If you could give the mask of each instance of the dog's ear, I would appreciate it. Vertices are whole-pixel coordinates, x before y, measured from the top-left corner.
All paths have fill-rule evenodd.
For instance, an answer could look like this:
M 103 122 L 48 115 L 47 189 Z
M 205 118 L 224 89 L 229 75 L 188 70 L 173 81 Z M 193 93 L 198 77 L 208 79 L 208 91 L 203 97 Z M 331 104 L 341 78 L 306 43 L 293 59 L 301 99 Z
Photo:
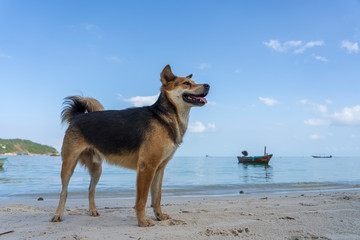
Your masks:
M 186 77 L 186 78 L 191 79 L 193 75 L 194 74 L 191 74 Z
M 166 65 L 162 72 L 161 73 L 161 83 L 162 81 L 163 85 L 165 85 L 169 82 L 174 80 L 177 77 L 172 73 L 170 65 Z

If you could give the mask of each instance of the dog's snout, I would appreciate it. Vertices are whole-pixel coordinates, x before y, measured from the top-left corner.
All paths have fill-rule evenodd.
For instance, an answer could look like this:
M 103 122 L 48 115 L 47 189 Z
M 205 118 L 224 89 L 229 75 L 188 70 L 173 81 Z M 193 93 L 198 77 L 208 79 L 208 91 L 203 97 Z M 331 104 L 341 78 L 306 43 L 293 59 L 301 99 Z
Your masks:
M 203 88 L 204 90 L 203 94 L 206 96 L 208 94 L 210 87 L 210 85 L 208 84 L 203 84 Z

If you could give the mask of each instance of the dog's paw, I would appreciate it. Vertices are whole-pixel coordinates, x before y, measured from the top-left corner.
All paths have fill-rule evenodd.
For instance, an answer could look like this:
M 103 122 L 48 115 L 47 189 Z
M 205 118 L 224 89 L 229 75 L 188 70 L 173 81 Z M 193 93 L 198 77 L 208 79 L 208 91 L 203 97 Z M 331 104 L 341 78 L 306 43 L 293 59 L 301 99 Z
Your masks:
M 96 217 L 100 216 L 100 215 L 97 209 L 93 209 L 95 210 L 90 210 L 90 216 Z
M 62 216 L 61 216 L 57 214 L 56 214 L 52 217 L 51 222 L 61 222 L 62 220 Z
M 143 220 L 139 220 L 138 223 L 140 227 L 148 227 L 153 226 L 155 225 L 153 221 L 149 219 L 145 219 Z
M 161 221 L 171 219 L 171 217 L 169 215 L 165 214 L 156 214 L 156 216 L 157 220 Z

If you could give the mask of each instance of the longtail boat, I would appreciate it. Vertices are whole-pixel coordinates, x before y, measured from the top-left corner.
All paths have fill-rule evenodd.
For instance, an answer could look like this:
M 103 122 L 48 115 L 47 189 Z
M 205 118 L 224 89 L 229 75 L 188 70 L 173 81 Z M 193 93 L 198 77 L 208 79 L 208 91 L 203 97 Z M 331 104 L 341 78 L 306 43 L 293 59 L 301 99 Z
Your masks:
M 267 154 L 266 151 L 266 147 L 265 145 L 264 154 L 265 155 L 257 156 L 248 156 L 247 150 L 242 152 L 243 156 L 238 156 L 238 162 L 241 163 L 261 163 L 268 164 L 270 160 L 273 155 L 274 154 Z
M 313 158 L 332 158 L 332 155 L 312 155 Z
M 259 156 L 251 156 L 247 157 L 243 156 L 237 156 L 239 163 L 269 163 L 270 160 L 273 155 L 274 154 L 267 154 L 269 155 Z

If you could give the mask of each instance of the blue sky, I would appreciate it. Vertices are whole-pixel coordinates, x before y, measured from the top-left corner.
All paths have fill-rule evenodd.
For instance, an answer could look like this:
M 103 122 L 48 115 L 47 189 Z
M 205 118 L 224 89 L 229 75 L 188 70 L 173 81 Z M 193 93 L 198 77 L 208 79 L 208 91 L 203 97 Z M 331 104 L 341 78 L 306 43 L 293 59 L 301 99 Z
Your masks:
M 60 125 L 60 114 L 64 97 L 79 94 L 96 98 L 108 109 L 121 109 L 149 103 L 160 91 L 160 73 L 166 64 L 170 64 L 176 76 L 185 76 L 193 72 L 193 81 L 212 85 L 206 106 L 192 109 L 188 131 L 176 156 L 235 156 L 245 149 L 251 154 L 261 154 L 265 144 L 270 152 L 278 156 L 308 156 L 312 154 L 323 153 L 341 156 L 360 156 L 360 1 L 121 1 L 0 1 L 0 75 L 1 101 L 0 138 L 22 138 L 54 146 L 60 150 L 66 126 Z

